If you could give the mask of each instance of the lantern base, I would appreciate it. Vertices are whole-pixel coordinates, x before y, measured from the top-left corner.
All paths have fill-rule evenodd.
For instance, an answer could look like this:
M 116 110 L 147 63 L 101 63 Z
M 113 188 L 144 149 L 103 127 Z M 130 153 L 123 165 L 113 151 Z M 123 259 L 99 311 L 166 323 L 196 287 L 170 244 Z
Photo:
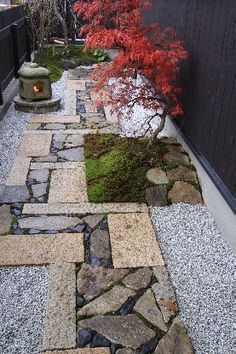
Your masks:
M 14 100 L 15 104 L 15 109 L 19 111 L 23 111 L 23 112 L 40 114 L 46 113 L 53 112 L 57 111 L 60 107 L 61 98 L 55 97 L 49 100 L 33 101 L 27 101 L 22 98 L 18 95 L 19 96 L 16 96 Z

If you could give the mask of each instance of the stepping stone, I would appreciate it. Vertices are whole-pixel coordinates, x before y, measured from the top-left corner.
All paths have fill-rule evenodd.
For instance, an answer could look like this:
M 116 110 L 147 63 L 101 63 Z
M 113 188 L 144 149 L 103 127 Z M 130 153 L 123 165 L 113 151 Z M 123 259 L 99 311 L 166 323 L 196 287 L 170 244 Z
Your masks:
M 169 152 L 176 152 L 183 153 L 185 152 L 184 148 L 180 145 L 177 145 L 173 144 L 171 145 L 167 145 L 166 147 L 168 148 Z
M 93 257 L 101 259 L 110 259 L 111 255 L 110 244 L 110 240 L 109 235 L 107 231 L 100 230 L 96 230 L 91 234 L 90 239 L 90 249 L 91 257 Z
M 192 354 L 194 353 L 193 348 L 185 327 L 181 321 L 177 319 L 175 319 L 168 332 L 159 342 L 157 347 L 155 351 L 155 354 Z
M 62 230 L 74 227 L 79 224 L 83 223 L 83 221 L 77 217 L 63 216 L 31 216 L 33 217 L 22 218 L 24 219 L 19 219 L 19 224 L 22 229 L 26 229 L 51 230 Z
M 197 182 L 197 179 L 196 172 L 189 169 L 185 167 L 181 166 L 178 167 L 167 172 L 167 175 L 169 179 L 176 181 L 193 181 Z
M 163 158 L 165 162 L 172 163 L 174 163 L 182 165 L 188 165 L 190 162 L 190 160 L 188 156 L 184 154 L 177 152 L 169 152 L 165 154 L 164 154 Z
M 27 130 L 36 130 L 40 128 L 41 126 L 41 124 L 39 123 L 33 123 L 29 122 L 27 126 Z
M 201 204 L 203 203 L 201 195 L 199 191 L 192 185 L 188 183 L 180 181 L 176 181 L 178 182 L 175 182 L 174 187 L 170 190 L 168 194 L 168 198 L 171 202 L 172 203 L 186 203 L 195 205 L 197 204 Z
M 33 195 L 34 198 L 38 198 L 46 194 L 47 187 L 47 183 L 39 183 L 41 184 L 36 184 L 31 186 Z
M 156 240 L 156 237 L 148 213 L 139 214 L 131 213 L 129 214 L 112 214 L 108 215 L 108 221 L 111 243 L 113 264 L 115 268 L 138 267 L 146 267 L 164 264 L 162 256 Z
M 31 160 L 31 158 L 27 158 L 19 156 L 17 156 L 15 160 L 9 176 L 6 183 L 7 186 L 24 186 L 26 183 L 27 175 L 28 173 Z
M 18 154 L 19 155 L 23 156 L 36 157 L 48 156 L 50 152 L 51 141 L 52 139 L 52 134 L 48 132 L 37 131 L 37 133 L 31 131 L 26 133 L 23 137 L 22 141 Z
M 133 273 L 131 273 L 124 278 L 123 283 L 127 287 L 137 291 L 148 287 L 151 281 L 152 275 L 153 274 L 151 270 L 148 268 L 142 268 Z
M 43 354 L 110 354 L 110 348 L 104 348 L 100 347 L 98 348 L 90 348 L 76 349 L 64 350 L 48 351 Z
M 0 203 L 9 203 L 26 202 L 29 200 L 30 196 L 28 189 L 26 186 L 6 186 L 4 190 L 3 194 L 0 198 Z
M 13 222 L 13 217 L 11 214 L 10 210 L 10 206 L 8 205 L 3 205 L 1 206 L 0 207 L 0 235 L 2 235 L 10 232 L 11 228 L 12 220 Z
M 76 347 L 76 289 L 75 290 L 76 275 L 75 264 L 64 263 L 57 265 L 51 265 L 49 271 L 49 278 L 47 302 L 45 323 L 44 324 L 43 343 L 42 347 L 43 351 L 57 349 L 72 348 Z
M 66 129 L 66 126 L 64 124 L 56 123 L 48 123 L 50 124 L 46 124 L 46 127 L 45 125 L 44 129 L 49 130 L 61 130 Z
M 83 235 L 81 234 L 71 233 L 73 234 L 33 235 L 21 235 L 13 236 L 15 235 L 4 236 L 0 238 L 0 265 L 3 266 L 34 265 L 38 265 L 62 262 L 71 262 L 78 263 L 84 261 L 84 256 Z
M 31 171 L 32 170 L 51 169 L 49 170 L 56 169 L 77 169 L 85 166 L 83 162 L 45 162 L 46 163 L 42 162 L 43 163 L 32 162 L 30 166 Z
M 145 199 L 148 205 L 153 206 L 165 206 L 168 204 L 167 199 L 167 189 L 165 186 L 159 185 L 159 186 L 147 188 L 146 190 Z
M 93 229 L 101 222 L 104 217 L 104 215 L 92 215 L 88 216 L 83 218 L 83 219 L 86 224 L 88 224 L 89 227 Z
M 73 123 L 80 122 L 80 117 L 78 116 L 69 116 L 51 115 L 33 115 L 31 119 L 31 124 L 32 122 L 37 123 L 67 123 Z
M 158 185 L 161 184 L 166 184 L 168 183 L 168 179 L 165 172 L 159 168 L 153 168 L 149 170 L 148 169 L 146 176 L 147 179 L 151 182 Z
M 85 160 L 84 153 L 84 149 L 81 147 L 77 148 L 74 148 L 68 149 L 61 151 L 58 152 L 58 156 L 69 161 L 83 161 Z
M 154 337 L 156 333 L 148 327 L 146 327 L 142 321 L 135 315 L 131 314 L 126 316 L 100 316 L 94 317 L 90 319 L 83 320 L 79 322 L 79 327 L 92 329 L 96 331 L 100 334 L 104 336 L 112 342 L 129 348 L 136 349 Z
M 158 307 L 157 307 L 155 298 L 153 293 L 151 289 L 148 289 L 144 294 L 137 302 L 135 305 L 134 310 L 141 314 L 146 320 L 161 330 L 165 332 L 168 330 L 163 320 L 162 314 Z
M 61 214 L 80 214 L 95 213 L 93 214 L 102 213 L 148 213 L 148 208 L 145 204 L 129 203 L 106 203 L 96 204 L 91 203 L 69 204 L 70 203 L 54 204 L 35 203 L 33 204 L 25 204 L 23 210 L 23 214 L 52 214 L 56 215 Z
M 40 183 L 47 182 L 48 180 L 49 174 L 49 170 L 45 168 L 44 169 L 31 171 L 29 175 L 29 178 L 33 180 L 35 180 Z
M 77 276 L 77 290 L 79 295 L 84 297 L 86 301 L 87 300 L 91 300 L 97 296 L 103 291 L 109 287 L 114 283 L 118 281 L 124 277 L 128 273 L 128 269 L 122 269 L 118 270 L 92 266 L 87 264 L 83 264 Z
M 137 294 L 132 290 L 126 288 L 122 286 L 114 286 L 112 289 L 89 303 L 76 313 L 80 316 L 90 316 L 101 315 L 105 314 L 109 312 L 114 312 L 120 309 L 123 304 L 127 301 L 129 297 L 134 296 Z
M 49 199 L 48 203 L 81 203 L 87 201 L 87 191 L 86 178 L 85 173 L 83 168 L 74 169 L 70 170 L 67 169 L 63 170 L 56 170 L 52 172 L 51 176 L 51 180 L 49 194 Z

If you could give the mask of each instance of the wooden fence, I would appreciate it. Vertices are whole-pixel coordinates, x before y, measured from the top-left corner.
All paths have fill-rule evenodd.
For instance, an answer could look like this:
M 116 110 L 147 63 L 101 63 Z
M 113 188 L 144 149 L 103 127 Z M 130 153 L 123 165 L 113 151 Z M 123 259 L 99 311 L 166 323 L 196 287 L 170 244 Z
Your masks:
M 236 0 L 153 0 L 153 10 L 145 12 L 144 17 L 146 22 L 150 23 L 156 21 L 160 23 L 162 27 L 173 27 L 177 33 L 178 38 L 184 42 L 189 54 L 189 58 L 182 68 L 180 82 L 184 90 L 183 99 L 185 114 L 183 118 L 177 121 L 178 126 L 192 146 L 206 170 L 212 178 L 234 211 L 236 207 L 236 89 L 235 81 L 236 77 Z
M 31 53 L 30 42 L 29 38 L 25 24 L 25 18 L 20 7 L 12 8 L 0 12 L 0 105 L 3 104 L 2 93 L 7 86 L 14 77 L 17 77 L 17 72 L 20 68 L 24 61 L 31 61 Z

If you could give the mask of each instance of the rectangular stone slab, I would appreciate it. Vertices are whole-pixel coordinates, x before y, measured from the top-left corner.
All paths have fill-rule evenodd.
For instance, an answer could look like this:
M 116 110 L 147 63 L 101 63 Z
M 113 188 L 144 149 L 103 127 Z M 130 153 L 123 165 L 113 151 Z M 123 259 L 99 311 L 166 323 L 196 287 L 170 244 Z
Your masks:
M 23 214 L 30 215 L 28 214 L 33 214 L 37 215 L 44 214 L 58 215 L 67 213 L 68 214 L 85 214 L 89 213 L 93 214 L 106 213 L 112 212 L 113 213 L 148 213 L 148 208 L 145 204 L 129 203 L 107 203 L 95 204 L 91 203 L 71 204 L 66 203 L 58 204 L 51 204 L 37 203 L 39 204 L 33 203 L 34 204 L 25 203 L 23 209 Z
M 36 131 L 36 132 L 29 131 L 24 134 L 19 151 L 18 150 L 18 155 L 22 156 L 33 157 L 37 157 L 48 156 L 50 152 L 51 141 L 52 139 L 52 134 L 49 132 Z
M 49 203 L 80 203 L 88 201 L 87 194 L 87 188 L 86 181 L 85 172 L 83 168 L 77 168 L 79 169 L 65 170 L 56 170 L 52 172 L 51 176 L 51 180 L 49 194 Z
M 30 170 L 34 170 L 49 169 L 75 169 L 80 168 L 85 166 L 85 163 L 83 162 L 32 162 L 30 166 Z
M 71 116 L 50 115 L 33 115 L 30 122 L 33 123 L 80 123 L 80 117 L 79 115 Z
M 44 322 L 43 345 L 43 349 L 44 351 L 48 350 L 70 348 L 76 348 L 76 289 L 75 285 L 76 281 L 76 273 L 75 264 L 63 263 L 64 264 L 51 265 L 49 269 L 49 278 L 47 302 L 46 313 L 46 317 Z
M 108 217 L 108 223 L 111 243 L 113 264 L 115 268 L 138 267 L 146 267 L 164 264 L 162 256 L 159 248 L 156 239 L 149 215 L 146 213 L 136 214 L 138 213 L 132 213 L 130 214 L 110 214 Z
M 26 180 L 29 169 L 31 158 L 28 158 L 17 156 L 15 160 L 9 176 L 6 183 L 7 186 L 23 186 L 26 184 Z
M 68 234 L 59 234 L 19 235 L 15 236 L 15 235 L 4 236 L 0 238 L 0 266 L 30 265 L 34 265 L 47 264 L 61 262 L 77 262 L 79 263 L 84 261 L 84 255 L 83 234 L 74 233 Z
M 48 351 L 43 354 L 110 354 L 110 348 L 104 348 L 100 347 L 98 348 L 88 348 L 78 349 L 64 350 Z

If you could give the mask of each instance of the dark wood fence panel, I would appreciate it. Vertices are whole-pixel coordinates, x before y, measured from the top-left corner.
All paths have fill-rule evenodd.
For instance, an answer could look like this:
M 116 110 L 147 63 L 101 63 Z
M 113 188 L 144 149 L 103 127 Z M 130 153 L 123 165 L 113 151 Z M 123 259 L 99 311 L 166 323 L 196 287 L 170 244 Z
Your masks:
M 236 90 L 235 86 L 236 72 L 236 0 L 153 0 L 153 11 L 145 12 L 144 17 L 146 22 L 158 21 L 162 27 L 171 27 L 175 29 L 179 39 L 183 40 L 190 56 L 181 69 L 180 83 L 184 89 L 183 100 L 185 111 L 184 117 L 178 120 L 178 125 L 197 149 L 207 160 L 228 189 L 232 196 L 236 197 Z

